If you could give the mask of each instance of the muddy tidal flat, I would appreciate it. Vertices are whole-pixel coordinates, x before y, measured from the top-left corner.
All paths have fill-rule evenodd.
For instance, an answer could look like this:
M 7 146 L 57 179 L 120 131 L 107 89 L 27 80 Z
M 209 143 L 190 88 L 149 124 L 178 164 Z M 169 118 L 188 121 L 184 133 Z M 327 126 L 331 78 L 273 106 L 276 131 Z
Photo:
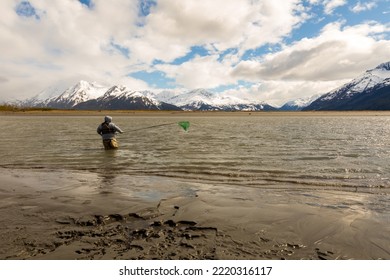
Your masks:
M 54 111 L 1 112 L 0 125 L 11 128 L 12 134 L 7 131 L 0 132 L 1 139 L 10 145 L 1 146 L 0 181 L 0 260 L 102 259 L 195 259 L 199 260 L 308 259 L 356 259 L 363 260 L 390 259 L 390 112 L 206 112 Z M 115 151 L 105 151 L 96 130 L 105 115 L 111 115 L 115 123 L 126 132 L 117 137 L 120 147 Z M 186 132 L 176 124 L 184 120 L 190 122 L 190 129 Z

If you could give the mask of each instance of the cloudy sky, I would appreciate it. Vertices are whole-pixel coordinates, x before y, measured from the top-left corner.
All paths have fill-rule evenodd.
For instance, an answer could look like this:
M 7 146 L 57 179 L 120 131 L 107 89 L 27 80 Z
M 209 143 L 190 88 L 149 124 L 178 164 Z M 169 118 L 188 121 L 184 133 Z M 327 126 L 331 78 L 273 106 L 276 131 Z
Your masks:
M 157 91 L 169 89 L 177 92 L 199 88 L 204 88 L 214 92 L 249 97 L 278 106 L 289 100 L 327 92 L 383 62 L 390 61 L 390 0 L 203 0 L 28 0 L 0 0 L 0 101 L 25 98 L 36 94 L 49 87 L 65 87 L 74 84 L 81 79 L 106 85 L 121 84 L 136 90 L 147 89 Z

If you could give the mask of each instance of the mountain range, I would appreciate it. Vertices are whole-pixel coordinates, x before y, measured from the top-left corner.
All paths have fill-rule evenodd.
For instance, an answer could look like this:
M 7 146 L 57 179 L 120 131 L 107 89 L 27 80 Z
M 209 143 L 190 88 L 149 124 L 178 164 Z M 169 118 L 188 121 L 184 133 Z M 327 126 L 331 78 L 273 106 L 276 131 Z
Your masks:
M 158 93 L 154 93 L 150 91 L 135 91 L 123 86 L 104 87 L 97 84 L 84 81 L 80 81 L 75 85 L 66 90 L 61 94 L 56 94 L 47 90 L 29 99 L 19 102 L 18 106 L 27 107 L 46 107 L 62 109 L 97 110 L 190 110 L 213 111 L 272 111 L 277 109 L 267 103 L 261 102 L 255 102 L 230 96 L 224 96 L 212 93 L 202 89 L 198 89 L 183 93 L 178 95 L 168 91 Z
M 197 89 L 179 94 L 169 91 L 157 93 L 149 91 L 135 91 L 123 86 L 116 85 L 109 87 L 105 87 L 98 84 L 81 81 L 61 93 L 55 88 L 50 88 L 31 98 L 19 102 L 18 105 L 24 107 L 46 107 L 62 109 L 97 110 L 180 110 L 203 111 L 272 111 L 281 110 L 296 111 L 303 110 L 307 111 L 326 110 L 390 110 L 390 61 L 379 65 L 375 68 L 367 71 L 358 77 L 340 87 L 325 94 L 319 94 L 306 98 L 302 98 L 288 102 L 278 109 L 264 102 L 257 102 L 235 96 L 212 93 L 204 89 Z

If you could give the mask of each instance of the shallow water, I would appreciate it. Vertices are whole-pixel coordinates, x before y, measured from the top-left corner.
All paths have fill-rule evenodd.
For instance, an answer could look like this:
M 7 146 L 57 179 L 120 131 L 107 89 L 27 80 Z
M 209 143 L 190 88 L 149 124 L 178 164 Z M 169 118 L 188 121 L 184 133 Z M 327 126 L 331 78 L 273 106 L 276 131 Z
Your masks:
M 105 151 L 96 129 L 103 118 L 94 116 L 4 116 L 0 119 L 2 144 L 0 147 L 1 167 L 34 169 L 39 168 L 94 172 L 103 175 L 131 175 L 162 176 L 192 182 L 230 185 L 255 188 L 313 188 L 388 192 L 390 185 L 390 116 L 370 116 L 278 115 L 234 115 L 228 116 L 157 116 L 144 117 L 138 116 L 116 116 L 113 121 L 126 132 L 118 137 L 121 149 L 114 151 Z M 187 120 L 192 124 L 186 133 L 176 122 Z

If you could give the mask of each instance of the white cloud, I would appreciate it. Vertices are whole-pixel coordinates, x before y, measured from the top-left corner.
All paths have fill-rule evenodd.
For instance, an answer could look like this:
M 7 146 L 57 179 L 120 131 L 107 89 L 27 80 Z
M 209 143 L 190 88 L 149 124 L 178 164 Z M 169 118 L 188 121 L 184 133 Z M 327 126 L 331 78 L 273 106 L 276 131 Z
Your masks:
M 359 1 L 355 6 L 350 9 L 355 13 L 358 13 L 363 11 L 370 10 L 376 7 L 377 6 L 376 2 L 372 1 L 373 2 L 366 2 L 362 3 Z
M 198 56 L 191 60 L 179 65 L 156 65 L 155 68 L 166 73 L 169 78 L 174 78 L 179 85 L 187 89 L 202 88 L 212 88 L 227 84 L 232 84 L 236 82 L 236 79 L 230 75 L 231 69 L 231 64 L 228 62 L 218 62 L 218 56 L 214 55 L 215 56 L 206 56 L 202 57 Z
M 290 34 L 294 27 L 298 26 L 306 16 L 299 0 L 287 0 L 281 5 L 272 0 L 257 1 L 245 0 L 232 0 L 228 1 L 222 0 L 207 1 L 189 0 L 184 1 L 164 0 L 158 2 L 152 13 L 146 18 L 144 28 L 139 31 L 137 40 L 128 42 L 128 45 L 136 56 L 141 60 L 149 64 L 153 58 L 168 62 L 189 52 L 191 46 L 202 45 L 217 51 L 222 51 L 232 48 L 237 48 L 242 52 L 249 49 L 260 47 L 268 43 L 277 43 Z
M 343 27 L 342 23 L 332 23 L 327 25 L 317 37 L 311 38 L 305 38 L 288 46 L 284 46 L 281 51 L 266 55 L 260 59 L 240 62 L 230 74 L 237 79 L 255 82 L 261 81 L 262 86 L 258 90 L 256 95 L 259 100 L 267 100 L 276 105 L 281 105 L 288 100 L 327 92 L 343 84 L 361 74 L 366 70 L 372 68 L 385 61 L 389 61 L 390 41 L 381 38 L 383 34 L 390 31 L 390 25 L 382 25 L 378 23 L 373 22 L 359 25 Z
M 332 14 L 335 9 L 339 7 L 343 6 L 347 4 L 347 0 L 326 0 L 324 3 L 324 12 L 327 14 Z
M 372 67 L 374 67 L 381 62 L 389 60 L 390 46 L 390 41 L 380 38 L 384 33 L 390 31 L 390 25 L 382 25 L 378 23 L 372 22 L 360 25 L 343 27 L 341 23 L 332 23 L 325 26 L 320 35 L 313 38 L 305 38 L 289 46 L 285 46 L 280 52 L 269 54 L 265 56 L 260 60 L 244 61 L 240 62 L 234 70 L 233 75 L 242 79 L 255 80 L 263 79 L 268 80 L 278 80 L 328 81 L 351 78 Z
M 279 107 L 291 100 L 295 100 L 298 98 L 303 98 L 326 93 L 343 84 L 349 80 L 327 81 L 292 81 L 270 80 L 268 81 L 263 81 L 248 88 L 241 87 L 227 90 L 223 93 L 233 95 L 238 95 L 254 101 L 265 101 L 272 106 Z
M 135 34 L 138 11 L 137 1 L 117 0 L 109 3 L 103 0 L 94 0 L 94 9 L 90 9 L 77 1 L 60 1 L 30 0 L 31 5 L 39 12 L 39 18 L 18 15 L 15 9 L 20 1 L 2 0 L 0 6 L 2 13 L 0 20 L 0 36 L 2 40 L 0 47 L 0 76 L 5 78 L 6 82 L 0 83 L 1 94 L 0 99 L 17 94 L 21 97 L 35 94 L 50 84 L 66 81 L 72 83 L 82 78 L 102 82 L 115 83 L 119 81 L 126 82 L 133 86 L 140 86 L 147 87 L 146 83 L 127 77 L 128 61 L 115 45 Z
M 39 18 L 17 15 L 15 9 L 20 1 L 14 0 L 1 0 L 0 7 L 2 14 L 0 21 L 0 36 L 2 40 L 0 47 L 1 62 L 0 69 L 0 85 L 3 97 L 14 89 L 21 95 L 32 95 L 44 87 L 57 81 L 72 80 L 77 77 L 115 83 L 119 80 L 128 81 L 132 87 L 140 86 L 147 87 L 146 83 L 126 77 L 131 71 L 151 70 L 153 60 L 172 61 L 187 54 L 193 45 L 201 45 L 209 49 L 211 54 L 221 52 L 230 48 L 235 48 L 242 54 L 248 49 L 260 47 L 265 44 L 279 42 L 301 23 L 305 15 L 299 0 L 286 0 L 283 5 L 276 4 L 274 0 L 255 1 L 249 0 L 224 0 L 206 1 L 188 0 L 184 1 L 160 0 L 147 17 L 140 21 L 138 9 L 138 1 L 118 0 L 114 1 L 95 0 L 92 10 L 75 0 L 30 0 L 31 5 L 39 14 Z M 179 83 L 190 84 L 184 73 L 176 75 Z M 201 60 L 188 63 L 206 71 L 206 67 L 201 67 Z M 210 58 L 203 61 L 207 65 L 215 58 Z M 219 78 L 209 79 L 214 85 Z M 219 68 L 218 63 L 214 62 L 214 67 Z
M 192 60 L 179 65 L 157 65 L 156 69 L 165 72 L 170 77 L 175 79 L 182 86 L 188 88 L 202 87 L 211 88 L 228 84 L 238 84 L 239 79 L 262 85 L 257 87 L 229 89 L 230 94 L 241 94 L 262 101 L 266 100 L 278 106 L 289 100 L 299 97 L 304 97 L 327 92 L 341 85 L 365 71 L 389 59 L 390 47 L 390 42 L 381 38 L 382 34 L 390 31 L 390 25 L 382 25 L 378 23 L 372 22 L 354 26 L 345 26 L 339 22 L 326 25 L 318 36 L 310 39 L 306 38 L 284 47 L 279 51 L 254 60 L 242 61 L 236 65 L 236 56 L 227 57 L 222 61 L 218 61 L 218 56 L 196 57 Z M 373 53 L 377 54 L 375 56 L 369 55 Z

